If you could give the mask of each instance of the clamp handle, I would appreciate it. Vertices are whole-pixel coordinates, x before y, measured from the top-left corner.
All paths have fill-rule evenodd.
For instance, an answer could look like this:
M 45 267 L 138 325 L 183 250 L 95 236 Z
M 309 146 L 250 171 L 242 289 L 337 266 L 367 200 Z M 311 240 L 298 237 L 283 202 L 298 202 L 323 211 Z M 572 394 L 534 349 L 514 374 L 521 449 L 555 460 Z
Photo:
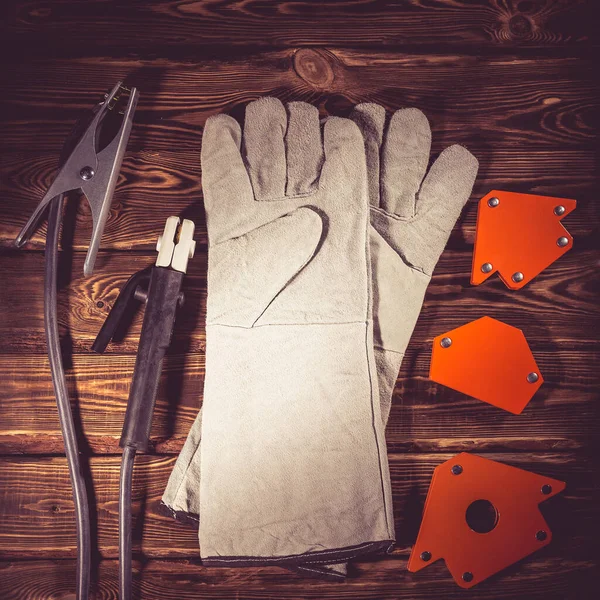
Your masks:
M 104 322 L 92 346 L 93 351 L 99 353 L 103 353 L 111 340 L 112 340 L 119 325 L 122 321 L 128 307 L 132 300 L 144 301 L 144 297 L 139 294 L 142 293 L 142 286 L 147 289 L 150 278 L 152 267 L 150 266 L 132 275 L 121 290 L 112 308 Z

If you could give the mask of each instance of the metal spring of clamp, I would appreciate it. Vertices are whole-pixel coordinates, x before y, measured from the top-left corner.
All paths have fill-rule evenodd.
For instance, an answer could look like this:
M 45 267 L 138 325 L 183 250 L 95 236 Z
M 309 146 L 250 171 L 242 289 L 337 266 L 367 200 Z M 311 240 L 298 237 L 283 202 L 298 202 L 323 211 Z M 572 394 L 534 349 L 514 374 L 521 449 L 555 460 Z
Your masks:
M 92 274 L 101 239 L 109 213 L 110 207 L 133 122 L 133 116 L 138 102 L 138 93 L 136 88 L 127 88 L 119 81 L 95 108 L 95 116 L 62 166 L 55 179 L 31 216 L 16 238 L 15 243 L 17 247 L 23 246 L 34 232 L 41 218 L 52 199 L 62 194 L 75 190 L 82 192 L 87 199 L 91 209 L 93 223 L 92 234 L 84 265 L 84 277 Z M 101 125 L 108 113 L 114 109 L 123 93 L 129 93 L 128 101 L 122 113 L 123 119 L 120 128 L 110 143 L 100 151 L 97 150 Z

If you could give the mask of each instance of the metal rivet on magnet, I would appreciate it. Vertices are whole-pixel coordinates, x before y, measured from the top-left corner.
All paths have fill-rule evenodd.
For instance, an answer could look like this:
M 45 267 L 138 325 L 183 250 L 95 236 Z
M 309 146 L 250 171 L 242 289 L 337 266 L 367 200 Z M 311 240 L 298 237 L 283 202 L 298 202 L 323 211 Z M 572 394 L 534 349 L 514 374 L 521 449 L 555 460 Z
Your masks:
M 540 530 L 536 533 L 536 536 L 535 536 L 538 541 L 544 541 L 547 539 L 547 535 L 546 531 Z
M 430 560 L 431 560 L 431 553 L 427 551 L 425 551 L 420 554 L 421 561 L 422 560 L 426 562 Z
M 522 272 L 515 272 L 512 276 L 512 280 L 516 283 L 517 283 L 521 282 L 524 278 L 524 276 Z
M 566 237 L 562 236 L 557 239 L 557 245 L 560 247 L 564 247 L 569 244 L 569 239 Z
M 472 581 L 473 579 L 473 574 L 469 572 L 465 572 L 464 574 L 463 572 L 462 578 L 464 581 L 468 583 Z
M 440 344 L 443 348 L 447 348 L 451 346 L 452 342 L 451 338 L 447 337 L 445 337 L 441 340 Z
M 493 197 L 489 199 L 487 203 L 489 207 L 493 208 L 498 206 L 500 202 L 498 198 L 497 197 Z
M 554 208 L 554 214 L 558 216 L 563 215 L 565 212 L 565 207 L 561 205 L 559 205 Z
M 85 180 L 89 180 L 93 178 L 95 174 L 95 172 L 93 168 L 89 166 L 86 166 L 81 169 L 80 174 L 81 179 Z
M 548 484 L 544 484 L 541 489 L 541 491 L 544 495 L 548 495 L 551 494 L 552 490 L 552 486 Z
M 454 465 L 451 469 L 452 474 L 455 475 L 460 475 L 463 471 L 463 467 L 460 465 Z
M 527 375 L 527 381 L 530 383 L 535 383 L 538 381 L 539 377 L 539 376 L 536 372 L 532 372 Z
M 493 267 L 493 266 L 491 263 L 487 262 L 488 263 L 484 263 L 481 267 L 481 271 L 484 273 L 488 273 L 492 271 Z

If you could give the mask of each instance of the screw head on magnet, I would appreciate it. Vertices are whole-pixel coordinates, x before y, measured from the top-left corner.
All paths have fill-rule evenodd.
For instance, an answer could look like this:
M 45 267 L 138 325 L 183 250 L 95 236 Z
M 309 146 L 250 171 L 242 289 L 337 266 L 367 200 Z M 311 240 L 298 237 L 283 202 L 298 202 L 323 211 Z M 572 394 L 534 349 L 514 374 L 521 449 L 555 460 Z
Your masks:
M 534 372 L 530 372 L 527 376 L 527 381 L 530 383 L 535 383 L 538 381 L 539 377 L 538 373 Z
M 494 208 L 498 206 L 500 202 L 498 198 L 497 197 L 493 197 L 489 199 L 487 203 L 490 208 Z
M 554 209 L 554 211 L 553 211 L 555 215 L 560 216 L 564 214 L 566 209 L 565 208 L 565 207 L 561 205 L 557 205 Z
M 428 551 L 423 551 L 420 555 L 421 560 L 427 562 L 427 561 L 431 560 L 431 553 Z
M 441 340 L 440 344 L 442 348 L 447 348 L 451 346 L 452 344 L 452 339 L 448 337 L 445 337 Z
M 463 472 L 463 468 L 462 466 L 457 464 L 458 465 L 453 465 L 451 469 L 451 473 L 454 475 L 459 475 Z
M 524 276 L 522 272 L 515 272 L 512 276 L 512 280 L 516 283 L 517 283 L 521 282 L 524 278 Z
M 80 178 L 86 181 L 91 179 L 95 176 L 95 172 L 93 168 L 89 166 L 86 166 L 81 169 L 80 174 Z
M 545 541 L 547 538 L 547 532 L 543 530 L 538 530 L 535 536 L 538 541 Z
M 549 484 L 544 484 L 541 489 L 542 494 L 547 495 L 551 494 L 552 492 L 552 486 Z
M 569 241 L 568 237 L 562 236 L 557 239 L 557 245 L 560 247 L 564 247 L 568 245 Z
M 464 574 L 463 572 L 462 578 L 465 582 L 469 583 L 472 581 L 474 577 L 472 573 L 470 572 L 465 572 Z
M 481 266 L 481 271 L 484 273 L 488 273 L 492 271 L 493 267 L 493 266 L 491 263 L 487 262 Z

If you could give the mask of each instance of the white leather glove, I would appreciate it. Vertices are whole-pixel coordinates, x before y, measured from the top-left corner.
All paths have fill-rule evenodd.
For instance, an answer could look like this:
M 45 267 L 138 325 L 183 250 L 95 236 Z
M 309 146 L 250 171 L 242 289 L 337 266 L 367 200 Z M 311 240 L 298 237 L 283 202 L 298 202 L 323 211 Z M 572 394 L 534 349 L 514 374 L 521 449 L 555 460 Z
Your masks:
M 368 195 L 364 144 L 358 127 L 351 120 L 332 118 L 325 123 L 322 134 L 316 108 L 303 103 L 290 103 L 287 111 L 279 101 L 268 97 L 248 105 L 243 136 L 236 120 L 222 114 L 206 121 L 201 158 L 209 247 L 205 382 L 199 458 L 202 470 L 199 487 L 199 545 L 204 564 L 231 565 L 329 563 L 388 548 L 394 537 L 389 478 L 373 353 L 368 232 Z

